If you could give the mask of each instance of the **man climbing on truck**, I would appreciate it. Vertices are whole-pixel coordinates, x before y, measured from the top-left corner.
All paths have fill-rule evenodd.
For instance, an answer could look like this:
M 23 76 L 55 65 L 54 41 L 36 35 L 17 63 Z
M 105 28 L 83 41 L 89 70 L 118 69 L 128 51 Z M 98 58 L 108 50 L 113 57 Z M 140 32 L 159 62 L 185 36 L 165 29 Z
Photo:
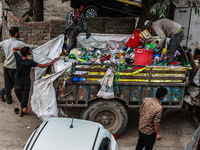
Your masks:
M 151 33 L 152 29 L 153 29 L 160 38 L 160 41 L 158 45 L 156 46 L 160 49 L 162 49 L 164 47 L 167 37 L 170 38 L 170 42 L 167 49 L 167 61 L 169 65 L 172 61 L 173 63 L 174 55 L 175 51 L 177 50 L 179 45 L 183 38 L 184 34 L 184 27 L 181 25 L 169 19 L 165 18 L 158 20 L 154 22 L 150 21 L 151 20 L 146 20 L 144 24 L 146 29 L 148 29 Z
M 139 125 L 139 137 L 137 145 L 136 150 L 142 150 L 145 146 L 145 150 L 152 150 L 156 139 L 160 141 L 162 137 L 160 133 L 159 126 L 161 118 L 162 113 L 162 109 L 161 102 L 160 102 L 165 96 L 168 92 L 166 88 L 162 87 L 159 87 L 156 92 L 156 96 L 153 98 L 145 98 L 143 101 L 139 111 L 140 112 Z

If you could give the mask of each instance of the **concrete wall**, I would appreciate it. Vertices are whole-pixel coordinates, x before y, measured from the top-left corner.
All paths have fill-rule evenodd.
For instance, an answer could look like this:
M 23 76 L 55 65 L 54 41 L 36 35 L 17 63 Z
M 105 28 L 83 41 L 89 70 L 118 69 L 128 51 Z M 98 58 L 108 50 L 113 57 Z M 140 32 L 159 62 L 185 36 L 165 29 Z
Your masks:
M 9 31 L 10 27 L 15 26 L 19 27 L 20 31 L 20 40 L 21 40 L 30 44 L 35 44 L 40 45 L 56 37 L 64 32 L 65 24 L 65 20 L 60 19 L 58 20 L 52 20 L 44 22 L 29 22 L 27 23 L 13 15 L 14 14 L 10 11 L 9 11 L 5 14 L 7 15 L 6 28 L 6 38 L 9 38 Z M 130 34 L 133 32 L 135 24 L 135 19 L 133 18 L 86 18 L 86 21 L 91 32 L 92 33 L 98 33 L 123 34 Z

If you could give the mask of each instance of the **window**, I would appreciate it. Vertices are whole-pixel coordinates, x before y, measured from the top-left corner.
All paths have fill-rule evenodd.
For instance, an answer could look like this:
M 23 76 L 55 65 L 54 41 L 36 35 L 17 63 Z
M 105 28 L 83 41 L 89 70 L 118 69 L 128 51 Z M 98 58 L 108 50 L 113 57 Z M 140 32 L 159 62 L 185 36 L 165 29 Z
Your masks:
M 111 144 L 111 142 L 109 138 L 107 137 L 103 139 L 98 150 L 110 150 Z

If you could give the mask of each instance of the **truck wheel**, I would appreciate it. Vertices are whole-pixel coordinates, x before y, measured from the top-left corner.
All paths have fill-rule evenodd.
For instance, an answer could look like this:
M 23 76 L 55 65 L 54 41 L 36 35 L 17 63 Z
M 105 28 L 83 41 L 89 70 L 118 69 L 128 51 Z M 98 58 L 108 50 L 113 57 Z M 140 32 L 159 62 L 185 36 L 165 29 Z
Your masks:
M 108 130 L 112 133 L 118 136 L 123 132 L 127 125 L 128 119 L 128 115 L 125 107 L 118 101 L 99 100 L 92 103 L 86 108 L 83 111 L 81 115 L 81 118 L 87 120 L 88 120 L 100 123 Z
M 85 9 L 84 13 L 85 17 L 94 17 L 92 18 L 97 17 L 99 16 L 99 11 L 97 7 L 90 5 L 92 6 L 87 6 Z

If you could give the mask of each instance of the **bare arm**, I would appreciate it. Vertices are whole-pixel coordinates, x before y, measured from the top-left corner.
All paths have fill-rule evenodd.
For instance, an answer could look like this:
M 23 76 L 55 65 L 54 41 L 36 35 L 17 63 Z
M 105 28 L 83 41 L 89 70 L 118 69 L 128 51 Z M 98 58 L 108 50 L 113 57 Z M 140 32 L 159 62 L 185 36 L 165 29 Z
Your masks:
M 158 110 L 154 118 L 154 127 L 157 134 L 157 140 L 161 140 L 162 137 L 160 133 L 159 126 L 161 118 L 162 112 L 162 108 Z
M 44 68 L 49 66 L 56 62 L 58 59 L 59 58 L 55 58 L 52 62 L 45 64 L 38 64 L 37 67 Z
M 21 50 L 23 48 L 20 48 L 16 47 L 18 48 L 13 48 L 13 52 L 15 53 L 17 51 Z
M 157 134 L 157 140 L 161 140 L 162 137 L 160 133 L 159 126 L 155 126 L 155 130 Z

